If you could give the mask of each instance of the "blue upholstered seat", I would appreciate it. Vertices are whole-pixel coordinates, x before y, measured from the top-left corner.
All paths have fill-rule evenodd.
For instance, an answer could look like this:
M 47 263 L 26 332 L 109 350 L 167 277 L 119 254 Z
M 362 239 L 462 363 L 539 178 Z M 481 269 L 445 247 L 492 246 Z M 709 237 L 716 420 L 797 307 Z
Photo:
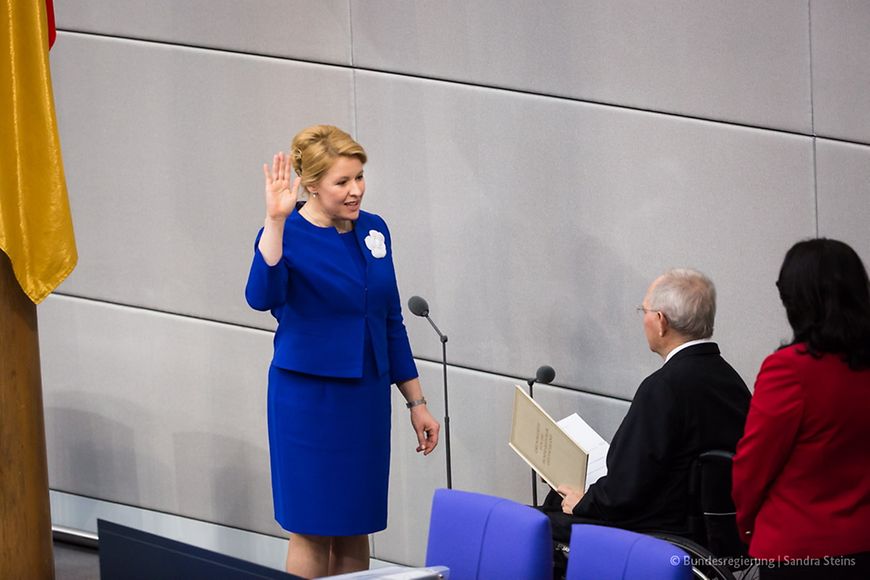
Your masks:
M 552 578 L 552 559 L 553 549 L 549 519 L 539 511 L 506 499 L 475 493 L 454 490 L 438 489 L 433 498 L 426 562 L 427 566 L 443 565 L 449 567 L 451 580 L 478 580 L 503 579 L 548 580 Z
M 688 554 L 679 548 L 665 541 L 641 534 L 621 529 L 596 525 L 576 524 L 572 528 L 566 580 L 687 580 L 692 578 L 692 569 Z

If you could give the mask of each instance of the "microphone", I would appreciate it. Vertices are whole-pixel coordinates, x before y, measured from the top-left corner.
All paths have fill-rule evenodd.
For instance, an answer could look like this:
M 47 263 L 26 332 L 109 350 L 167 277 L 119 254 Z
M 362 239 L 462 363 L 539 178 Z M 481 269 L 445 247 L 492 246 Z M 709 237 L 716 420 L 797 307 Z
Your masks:
M 429 307 L 427 302 L 424 298 L 415 295 L 410 298 L 408 302 L 408 306 L 410 310 L 414 315 L 424 317 L 428 317 L 429 311 Z
M 446 344 L 448 340 L 448 336 L 441 332 L 429 316 L 429 306 L 427 302 L 424 298 L 415 295 L 410 298 L 408 302 L 408 309 L 416 316 L 423 317 L 427 320 L 438 335 L 442 346 L 443 391 L 444 405 L 444 434 L 445 444 L 447 488 L 452 490 L 451 448 L 450 443 L 449 414 L 448 407 L 447 369 Z
M 535 377 L 527 380 L 530 390 L 535 383 L 550 384 L 555 378 L 555 371 L 550 365 L 543 365 L 537 369 Z
M 555 371 L 550 365 L 543 365 L 537 369 L 535 377 L 527 379 L 527 383 L 529 386 L 529 396 L 534 399 L 533 390 L 534 383 L 549 384 L 555 379 Z M 536 476 L 536 473 L 533 468 L 531 472 L 532 492 L 532 505 L 537 506 L 538 502 Z
M 424 298 L 415 295 L 410 298 L 408 302 L 408 307 L 413 314 L 417 316 L 426 318 L 438 335 L 442 343 L 446 343 L 448 341 L 448 337 L 441 332 L 429 316 L 429 312 L 430 312 L 428 303 Z

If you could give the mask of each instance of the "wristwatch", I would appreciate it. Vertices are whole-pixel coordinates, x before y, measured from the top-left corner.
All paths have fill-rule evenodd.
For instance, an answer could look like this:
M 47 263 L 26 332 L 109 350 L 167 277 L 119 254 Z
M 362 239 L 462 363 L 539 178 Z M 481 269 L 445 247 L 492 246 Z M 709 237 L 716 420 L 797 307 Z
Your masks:
M 419 405 L 425 405 L 428 403 L 427 402 L 424 396 L 423 398 L 418 399 L 407 402 L 406 405 L 407 408 L 410 409 Z

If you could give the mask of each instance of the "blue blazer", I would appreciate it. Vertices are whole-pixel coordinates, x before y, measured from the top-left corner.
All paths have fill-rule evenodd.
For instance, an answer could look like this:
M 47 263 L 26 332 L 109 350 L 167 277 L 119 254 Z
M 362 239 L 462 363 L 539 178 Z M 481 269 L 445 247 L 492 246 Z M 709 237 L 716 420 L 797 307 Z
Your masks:
M 391 239 L 385 221 L 377 215 L 361 211 L 353 232 L 365 258 L 367 272 L 362 276 L 335 228 L 314 226 L 295 211 L 286 219 L 283 240 L 283 256 L 276 265 L 268 267 L 257 247 L 262 230 L 257 234 L 253 260 L 245 292 L 247 302 L 252 308 L 263 311 L 270 310 L 278 322 L 272 364 L 281 368 L 325 377 L 358 378 L 363 375 L 364 333 L 368 331 L 379 373 L 389 373 L 391 382 L 401 382 L 418 376 L 404 324 L 392 257 Z M 367 247 L 365 240 L 372 230 L 384 234 L 386 249 L 382 258 Z

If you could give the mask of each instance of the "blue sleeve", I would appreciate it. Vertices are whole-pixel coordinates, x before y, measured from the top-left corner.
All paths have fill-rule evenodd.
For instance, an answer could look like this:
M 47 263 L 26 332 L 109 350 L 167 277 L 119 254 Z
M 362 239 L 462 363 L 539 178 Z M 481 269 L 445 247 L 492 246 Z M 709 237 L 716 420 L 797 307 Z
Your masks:
M 387 331 L 388 351 L 391 383 L 399 383 L 418 377 L 418 372 L 413 357 L 402 314 L 401 302 L 398 290 L 393 260 L 393 248 L 390 233 L 385 222 L 383 224 L 385 239 L 390 252 L 390 258 L 393 275 L 391 293 L 387 316 Z
M 258 243 L 263 232 L 262 227 L 256 237 L 254 245 L 254 255 L 245 290 L 245 296 L 248 303 L 254 310 L 265 311 L 274 309 L 283 305 L 286 299 L 289 276 L 289 267 L 284 257 L 274 266 L 268 266 L 258 248 Z

